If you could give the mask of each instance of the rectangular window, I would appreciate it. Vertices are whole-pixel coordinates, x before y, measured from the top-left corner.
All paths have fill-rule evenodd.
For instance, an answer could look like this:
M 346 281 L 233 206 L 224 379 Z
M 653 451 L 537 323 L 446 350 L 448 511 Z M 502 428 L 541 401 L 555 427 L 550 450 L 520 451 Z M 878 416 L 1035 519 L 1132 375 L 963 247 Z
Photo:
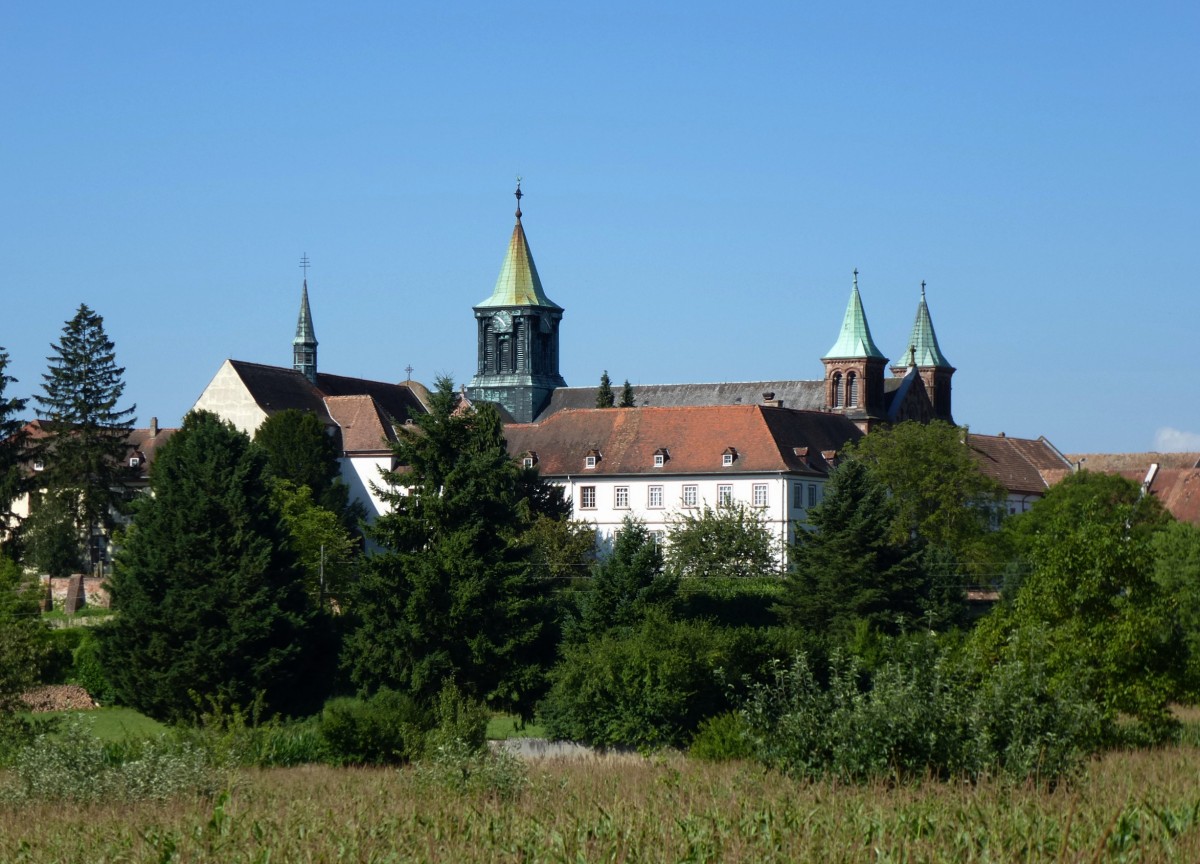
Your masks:
M 684 485 L 682 492 L 682 507 L 693 508 L 698 506 L 698 486 L 694 485 Z
M 753 485 L 752 496 L 752 502 L 754 507 L 766 507 L 768 503 L 768 484 L 764 483 L 757 483 Z
M 664 543 L 666 538 L 666 532 L 662 530 L 651 530 L 649 533 L 654 542 L 657 547 L 661 547 Z
M 596 509 L 596 486 L 582 486 L 580 489 L 580 509 Z
M 653 458 L 654 458 L 654 467 L 663 467 L 664 465 L 665 459 L 663 454 L 655 454 Z
M 719 506 L 723 506 L 730 505 L 733 500 L 733 489 L 732 485 L 722 484 L 717 486 L 717 502 Z
M 723 467 L 728 467 L 733 465 L 733 455 L 728 453 L 722 455 L 722 463 Z
M 629 487 L 625 486 L 619 486 L 614 488 L 614 507 L 617 509 L 629 509 Z
M 648 486 L 648 500 L 647 504 L 649 508 L 663 508 L 664 495 L 663 486 Z
M 523 466 L 527 469 L 531 469 L 534 465 L 534 461 L 532 457 L 525 457 L 523 460 Z
M 804 484 L 796 481 L 793 485 L 793 501 L 792 503 L 793 509 L 804 509 Z
M 585 458 L 585 468 L 590 469 L 594 469 L 596 466 L 596 457 L 590 455 Z
M 817 484 L 808 484 L 808 505 L 810 508 L 816 506 L 817 502 Z

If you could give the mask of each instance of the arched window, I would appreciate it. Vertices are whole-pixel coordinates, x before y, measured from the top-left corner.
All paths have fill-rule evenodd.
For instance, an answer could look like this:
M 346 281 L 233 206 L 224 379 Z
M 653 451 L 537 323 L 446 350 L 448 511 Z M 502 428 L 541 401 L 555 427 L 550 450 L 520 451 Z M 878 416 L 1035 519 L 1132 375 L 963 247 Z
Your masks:
M 857 382 L 857 375 L 853 372 L 847 373 L 847 403 L 849 407 L 857 407 L 858 403 Z
M 833 377 L 832 402 L 833 407 L 842 407 L 842 377 L 841 373 L 835 373 Z

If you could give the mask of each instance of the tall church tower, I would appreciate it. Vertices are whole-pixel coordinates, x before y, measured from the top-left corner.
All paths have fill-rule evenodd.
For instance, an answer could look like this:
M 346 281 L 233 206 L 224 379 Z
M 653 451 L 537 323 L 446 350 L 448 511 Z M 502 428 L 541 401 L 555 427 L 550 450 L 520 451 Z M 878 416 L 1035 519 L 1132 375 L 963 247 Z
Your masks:
M 476 307 L 478 357 L 476 374 L 469 383 L 468 394 L 473 401 L 492 401 L 504 407 L 517 422 L 531 422 L 546 406 L 554 389 L 566 385 L 559 372 L 559 326 L 564 310 L 546 297 L 531 254 L 521 220 L 520 200 L 523 196 L 519 183 L 515 195 L 517 199 L 516 222 L 493 294 Z
M 306 277 L 303 284 L 301 302 L 296 332 L 293 342 L 293 368 L 303 374 L 315 386 L 317 374 L 317 348 L 318 344 L 313 326 L 307 290 Z
M 884 419 L 884 370 L 888 360 L 879 350 L 873 341 L 862 304 L 855 269 L 852 292 L 837 341 L 822 359 L 825 369 L 826 405 L 828 409 L 842 413 L 857 423 L 866 432 L 875 421 Z
M 951 378 L 956 370 L 945 357 L 939 346 L 926 301 L 924 280 L 921 284 L 921 295 L 911 336 L 902 356 L 904 365 L 892 366 L 893 374 L 899 376 L 906 374 L 909 368 L 916 367 L 931 401 L 935 418 L 953 423 L 951 411 Z

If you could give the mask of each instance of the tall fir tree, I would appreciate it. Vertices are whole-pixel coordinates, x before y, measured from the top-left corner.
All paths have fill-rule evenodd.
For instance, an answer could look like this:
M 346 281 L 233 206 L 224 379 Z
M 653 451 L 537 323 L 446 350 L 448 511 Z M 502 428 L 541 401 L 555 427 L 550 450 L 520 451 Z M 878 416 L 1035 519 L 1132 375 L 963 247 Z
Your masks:
M 430 399 L 430 413 L 415 419 L 415 428 L 403 429 L 393 449 L 398 471 L 387 475 L 383 494 L 392 509 L 377 520 L 370 534 L 383 550 L 371 556 L 350 591 L 350 609 L 358 624 L 347 640 L 347 663 L 353 681 L 368 692 L 387 686 L 430 699 L 449 681 L 495 708 L 529 715 L 544 686 L 545 668 L 554 655 L 547 623 L 547 584 L 532 565 L 534 552 L 529 529 L 549 501 L 561 513 L 561 495 L 547 495 L 507 453 L 500 415 L 487 403 L 465 412 L 458 411 L 453 383 L 442 378 Z
M 9 385 L 17 383 L 6 371 L 9 361 L 9 354 L 0 347 L 0 514 L 9 514 L 13 503 L 25 489 L 24 464 L 26 457 L 27 436 L 24 421 L 20 414 L 25 410 L 27 400 L 11 396 L 6 393 Z M 10 536 L 10 527 L 8 519 L 0 518 L 0 544 L 7 546 Z
M 678 576 L 665 571 L 662 550 L 643 522 L 627 516 L 613 538 L 611 554 L 593 564 L 591 578 L 580 597 L 578 618 L 567 628 L 570 639 L 579 641 L 602 634 L 613 627 L 634 625 L 652 609 L 668 607 L 677 595 L 679 581 Z
M 599 386 L 596 397 L 596 408 L 609 408 L 614 407 L 614 395 L 611 384 L 611 380 L 606 369 L 604 370 L 601 377 Z
M 330 646 L 325 640 L 324 620 L 304 590 L 303 575 L 269 499 L 263 455 L 245 435 L 209 412 L 193 412 L 186 416 L 182 427 L 160 450 L 151 472 L 151 495 L 139 501 L 109 586 L 118 616 L 97 631 L 102 665 L 121 701 L 155 718 L 186 721 L 207 705 L 197 706 L 192 694 L 246 707 L 261 699 L 267 713 L 300 714 L 317 707 L 324 694 Z
M 832 473 L 824 501 L 809 512 L 814 531 L 800 531 L 792 550 L 792 569 L 787 578 L 787 590 L 777 610 L 791 625 L 846 638 L 858 622 L 865 622 L 872 631 L 895 632 L 901 625 L 920 619 L 928 593 L 928 583 L 918 564 L 918 550 L 911 540 L 896 541 L 891 532 L 897 509 L 886 488 L 863 461 L 847 461 Z
M 74 317 L 65 324 L 60 341 L 52 346 L 48 372 L 43 375 L 42 393 L 35 398 L 45 436 L 38 440 L 34 455 L 46 465 L 42 482 L 57 493 L 72 498 L 78 531 L 82 534 L 106 533 L 112 526 L 112 514 L 124 508 L 126 486 L 135 474 L 125 463 L 126 443 L 135 416 L 135 406 L 120 407 L 124 389 L 124 368 L 116 365 L 115 347 L 104 331 L 102 317 L 82 303 Z
M 619 403 L 619 407 L 624 408 L 628 408 L 635 407 L 635 398 L 632 386 L 627 378 L 623 383 L 622 391 Z

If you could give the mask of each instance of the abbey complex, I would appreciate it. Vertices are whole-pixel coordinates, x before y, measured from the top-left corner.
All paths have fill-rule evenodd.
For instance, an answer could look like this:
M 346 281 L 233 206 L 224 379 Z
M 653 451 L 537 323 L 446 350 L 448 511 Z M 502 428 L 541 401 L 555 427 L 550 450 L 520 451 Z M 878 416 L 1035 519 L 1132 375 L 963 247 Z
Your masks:
M 594 523 L 602 535 L 611 534 L 628 514 L 641 519 L 652 532 L 664 532 L 670 518 L 679 511 L 737 501 L 760 509 L 783 544 L 823 495 L 824 485 L 844 446 L 882 424 L 940 419 L 951 423 L 953 366 L 941 350 L 922 284 L 909 341 L 891 364 L 873 340 L 855 273 L 841 329 L 822 358 L 823 379 L 647 385 L 633 386 L 631 407 L 597 408 L 597 387 L 569 387 L 559 372 L 563 309 L 548 296 L 537 271 L 522 221 L 519 186 L 515 223 L 493 292 L 473 307 L 478 344 L 476 372 L 462 392 L 464 404 L 494 402 L 504 419 L 510 454 L 565 489 L 576 518 Z M 227 359 L 194 406 L 214 412 L 251 435 L 270 413 L 292 408 L 317 414 L 341 443 L 343 477 L 373 516 L 384 506 L 373 490 L 381 469 L 392 468 L 390 447 L 399 427 L 427 410 L 428 390 L 413 380 L 385 383 L 329 374 L 319 369 L 316 334 L 304 281 L 290 368 Z M 1045 441 L 970 433 L 967 442 L 982 468 L 1007 488 L 1009 512 L 1021 512 L 1078 464 Z M 1112 469 L 1134 474 L 1166 502 L 1186 480 L 1188 501 L 1200 484 L 1195 465 L 1144 463 Z

